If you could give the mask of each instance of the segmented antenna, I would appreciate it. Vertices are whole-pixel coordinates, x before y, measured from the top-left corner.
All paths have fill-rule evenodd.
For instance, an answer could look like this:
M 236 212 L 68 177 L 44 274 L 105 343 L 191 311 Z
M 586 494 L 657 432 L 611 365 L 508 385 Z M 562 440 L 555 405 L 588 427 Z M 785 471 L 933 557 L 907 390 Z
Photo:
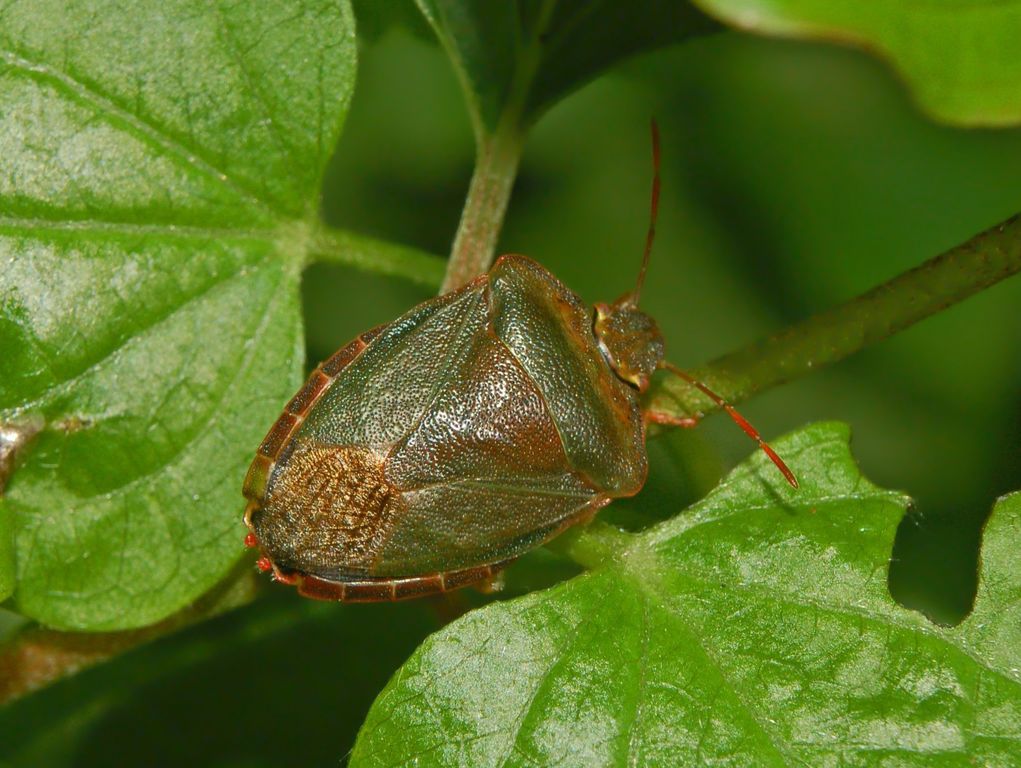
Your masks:
M 763 451 L 777 467 L 792 487 L 796 489 L 800 486 L 794 474 L 769 444 L 765 442 L 756 429 L 730 404 L 706 385 L 681 369 L 670 363 L 664 361 L 660 363 L 660 367 L 668 370 L 697 388 L 709 397 L 719 406 L 724 409 L 731 418 L 751 439 L 755 440 Z
M 632 303 L 637 306 L 644 283 L 653 243 L 655 237 L 658 214 L 660 191 L 660 139 L 657 121 L 653 118 L 650 125 L 651 129 L 653 165 L 653 177 L 651 197 L 650 218 L 642 261 L 635 289 L 631 295 Z

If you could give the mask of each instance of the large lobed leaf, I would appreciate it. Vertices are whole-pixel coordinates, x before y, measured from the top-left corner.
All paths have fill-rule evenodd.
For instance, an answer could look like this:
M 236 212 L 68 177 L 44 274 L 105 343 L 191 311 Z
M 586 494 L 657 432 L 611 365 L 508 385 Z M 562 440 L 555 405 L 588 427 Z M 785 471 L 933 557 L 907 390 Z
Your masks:
M 1021 532 L 1021 493 L 1000 501 L 987 527 L 979 597 L 973 615 L 958 628 L 940 628 L 893 602 L 887 591 L 887 568 L 894 534 L 908 502 L 903 496 L 876 488 L 861 476 L 849 453 L 847 428 L 821 423 L 776 443 L 803 481 L 801 491 L 791 491 L 759 455 L 742 465 L 715 491 L 688 512 L 638 536 L 610 562 L 557 588 L 475 611 L 428 639 L 388 684 L 371 709 L 354 750 L 352 766 L 411 764 L 495 766 L 506 765 L 1011 765 L 1021 759 L 1021 561 L 1016 543 Z
M 857 3 L 852 0 L 694 0 L 698 5 L 727 23 L 752 31 L 800 37 L 830 39 L 861 45 L 888 58 L 906 81 L 922 108 L 942 121 L 972 125 L 1015 125 L 1021 122 L 1021 57 L 1018 53 L 1018 41 L 1021 37 L 1021 0 L 986 2 L 971 0 L 883 0 Z
M 265 429 L 300 377 L 303 345 L 297 286 L 324 166 L 336 141 L 353 86 L 355 59 L 353 19 L 346 1 L 327 0 L 269 4 L 140 1 L 125 8 L 113 0 L 26 1 L 6 3 L 0 11 L 0 275 L 0 422 L 40 414 L 47 425 L 11 479 L 0 505 L 0 540 L 12 533 L 18 562 L 14 601 L 19 610 L 51 626 L 90 629 L 131 627 L 158 620 L 191 601 L 223 576 L 242 553 L 239 487 L 247 462 Z

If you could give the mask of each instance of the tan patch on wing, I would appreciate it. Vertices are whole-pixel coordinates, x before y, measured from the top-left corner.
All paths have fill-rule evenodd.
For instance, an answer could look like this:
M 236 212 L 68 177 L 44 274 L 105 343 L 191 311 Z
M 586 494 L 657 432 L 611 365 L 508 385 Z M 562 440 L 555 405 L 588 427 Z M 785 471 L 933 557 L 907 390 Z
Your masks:
M 378 551 L 400 518 L 404 503 L 399 493 L 384 477 L 384 457 L 370 448 L 306 443 L 298 446 L 282 463 L 274 477 L 263 509 L 255 514 L 253 523 L 260 542 L 275 563 L 307 573 L 328 577 L 367 573 Z

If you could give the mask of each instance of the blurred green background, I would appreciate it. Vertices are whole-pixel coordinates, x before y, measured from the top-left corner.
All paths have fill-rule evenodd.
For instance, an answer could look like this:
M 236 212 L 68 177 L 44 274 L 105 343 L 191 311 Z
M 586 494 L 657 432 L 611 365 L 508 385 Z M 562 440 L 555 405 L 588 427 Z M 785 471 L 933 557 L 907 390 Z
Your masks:
M 648 120 L 657 117 L 663 137 L 663 196 L 658 239 L 643 303 L 664 329 L 671 361 L 691 367 L 868 289 L 1021 210 L 1021 131 L 960 130 L 927 123 L 887 68 L 862 53 L 824 45 L 764 40 L 728 32 L 640 57 L 582 89 L 541 119 L 529 140 L 499 249 L 534 256 L 588 301 L 614 298 L 633 285 L 647 221 L 650 168 Z M 444 604 L 337 606 L 302 602 L 288 590 L 274 589 L 253 605 L 151 644 L 29 697 L 0 714 L 0 763 L 15 765 L 334 765 L 345 755 L 376 692 L 422 638 L 451 614 Z M 995 496 L 1021 487 L 1021 281 L 1016 277 L 830 369 L 761 396 L 741 409 L 766 435 L 773 437 L 812 420 L 840 419 L 853 425 L 855 451 L 866 475 L 880 485 L 907 491 L 918 504 L 899 532 L 891 568 L 891 588 L 898 599 L 944 622 L 958 621 L 970 607 L 981 524 Z M 324 190 L 324 217 L 332 224 L 446 254 L 472 169 L 474 148 L 460 91 L 445 56 L 419 20 L 391 29 L 382 16 L 362 16 L 358 90 Z M 716 416 L 693 432 L 665 434 L 650 442 L 651 478 L 641 496 L 607 510 L 612 519 L 634 527 L 678 511 L 754 448 L 726 419 Z M 390 320 L 430 294 L 420 287 L 335 266 L 311 267 L 304 290 L 310 366 L 367 327 Z M 508 595 L 571 571 L 551 553 L 538 553 L 510 571 Z

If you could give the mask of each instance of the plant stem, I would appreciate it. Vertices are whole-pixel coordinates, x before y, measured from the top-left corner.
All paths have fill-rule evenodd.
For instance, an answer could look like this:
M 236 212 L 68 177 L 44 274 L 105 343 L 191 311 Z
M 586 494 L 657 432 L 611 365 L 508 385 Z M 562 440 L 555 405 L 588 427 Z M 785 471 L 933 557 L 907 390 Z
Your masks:
M 517 60 L 500 116 L 495 128 L 489 129 L 480 111 L 471 80 L 460 70 L 462 84 L 471 113 L 477 150 L 475 167 L 445 276 L 440 292 L 444 293 L 462 286 L 488 269 L 492 261 L 517 172 L 526 133 L 526 103 L 541 62 L 543 38 L 547 32 L 557 0 L 542 0 L 533 26 L 522 34 L 516 54 Z M 443 30 L 437 28 L 441 40 L 447 40 Z M 452 58 L 457 62 L 458 56 L 452 53 Z M 454 47 L 447 42 L 448 51 Z
M 572 528 L 546 545 L 550 549 L 563 555 L 586 568 L 591 569 L 604 564 L 624 551 L 634 540 L 634 535 L 599 520 L 595 520 L 587 525 Z
M 806 374 L 844 358 L 1021 271 L 1021 213 L 989 229 L 950 250 L 841 305 L 695 369 L 690 372 L 730 402 L 737 403 L 758 392 Z M 659 377 L 649 400 L 650 408 L 679 416 L 689 416 L 712 411 L 718 407 L 699 391 L 675 376 Z
M 487 270 L 492 260 L 517 171 L 523 143 L 513 120 L 505 120 L 503 128 L 492 135 L 479 138 L 476 163 L 444 280 L 441 289 L 441 294 L 456 289 Z
M 442 259 L 414 248 L 343 230 L 334 229 L 319 224 L 313 230 L 307 246 L 307 261 L 325 261 L 343 264 L 367 271 L 406 278 L 414 282 L 433 288 L 441 282 L 445 267 Z

